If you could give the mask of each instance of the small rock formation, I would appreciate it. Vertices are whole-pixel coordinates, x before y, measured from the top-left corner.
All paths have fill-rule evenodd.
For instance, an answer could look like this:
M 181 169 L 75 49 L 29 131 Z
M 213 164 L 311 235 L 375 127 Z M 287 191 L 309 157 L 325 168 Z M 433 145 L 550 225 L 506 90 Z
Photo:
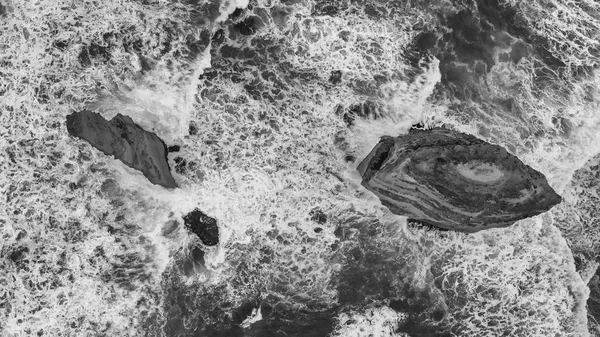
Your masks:
M 165 143 L 153 133 L 144 130 L 134 122 L 130 117 L 118 114 L 108 122 L 100 114 L 87 110 L 71 113 L 67 118 L 67 129 L 70 135 L 83 139 L 105 154 L 114 156 L 128 166 L 140 171 L 153 183 L 169 188 L 175 188 L 177 185 L 171 174 L 167 159 L 167 149 Z
M 332 84 L 336 85 L 342 82 L 342 72 L 339 70 L 334 70 L 336 71 L 332 71 L 330 76 L 329 80 Z
M 213 246 L 219 244 L 219 235 L 217 223 L 216 219 L 212 218 L 196 208 L 185 216 L 183 218 L 185 224 L 188 229 L 199 237 L 202 242 L 207 246 Z
M 363 179 L 361 184 L 377 195 L 383 204 L 392 212 L 440 228 L 468 232 L 474 232 L 485 229 L 510 226 L 518 220 L 543 213 L 561 201 L 561 197 L 549 186 L 544 175 L 528 166 L 499 146 L 490 144 L 471 135 L 440 128 L 428 130 L 411 130 L 409 134 L 395 138 L 387 136 L 382 139 L 358 167 Z

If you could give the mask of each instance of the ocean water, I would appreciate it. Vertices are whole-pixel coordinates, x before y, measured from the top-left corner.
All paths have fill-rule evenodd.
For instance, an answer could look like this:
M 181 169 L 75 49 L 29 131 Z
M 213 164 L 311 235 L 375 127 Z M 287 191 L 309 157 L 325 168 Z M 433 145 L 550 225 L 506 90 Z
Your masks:
M 597 255 L 599 238 L 596 233 L 600 142 L 598 106 L 600 7 L 595 1 L 326 1 L 66 0 L 0 1 L 0 336 L 599 336 Z M 469 234 L 437 231 L 412 224 L 383 208 L 375 196 L 361 187 L 356 167 L 383 135 L 399 136 L 416 124 L 450 127 L 500 145 L 543 174 L 565 200 L 553 210 L 510 227 Z M 120 111 L 180 150 L 169 154 L 169 163 L 180 188 L 170 190 L 150 184 L 143 175 L 67 134 L 64 116 L 83 107 L 95 110 L 108 119 Z M 220 245 L 208 248 L 186 230 L 181 217 L 196 208 L 218 220 Z

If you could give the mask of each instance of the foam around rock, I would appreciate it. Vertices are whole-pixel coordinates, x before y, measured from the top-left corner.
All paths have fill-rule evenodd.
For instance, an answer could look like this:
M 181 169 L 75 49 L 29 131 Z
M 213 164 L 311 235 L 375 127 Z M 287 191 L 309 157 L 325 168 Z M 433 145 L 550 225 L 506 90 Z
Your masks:
M 410 134 L 396 138 L 384 136 L 358 168 L 363 178 L 362 184 L 377 195 L 385 206 L 395 213 L 441 228 L 469 232 L 496 227 L 506 227 L 521 219 L 543 213 L 561 201 L 561 197 L 549 186 L 544 175 L 528 166 L 499 146 L 490 144 L 473 136 L 441 128 L 427 130 L 412 130 Z

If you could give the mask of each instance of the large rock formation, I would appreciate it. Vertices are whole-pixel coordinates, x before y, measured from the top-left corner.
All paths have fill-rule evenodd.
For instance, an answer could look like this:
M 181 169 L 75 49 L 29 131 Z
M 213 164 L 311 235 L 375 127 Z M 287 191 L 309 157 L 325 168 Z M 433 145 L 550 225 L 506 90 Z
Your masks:
M 383 204 L 393 212 L 436 227 L 460 231 L 473 232 L 488 228 L 509 226 L 518 220 L 543 213 L 561 201 L 561 197 L 549 186 L 543 174 L 524 164 L 500 146 L 490 144 L 471 135 L 439 128 L 429 130 L 412 130 L 409 134 L 396 138 L 384 136 L 358 168 L 363 178 L 362 185 L 377 195 Z
M 67 118 L 67 131 L 73 136 L 86 140 L 93 146 L 105 154 L 113 156 L 129 166 L 142 172 L 152 183 L 171 188 L 178 187 L 171 174 L 167 160 L 167 149 L 165 143 L 153 133 L 143 130 L 140 126 L 136 125 L 130 117 L 118 114 L 109 121 L 97 113 L 87 110 L 71 113 Z

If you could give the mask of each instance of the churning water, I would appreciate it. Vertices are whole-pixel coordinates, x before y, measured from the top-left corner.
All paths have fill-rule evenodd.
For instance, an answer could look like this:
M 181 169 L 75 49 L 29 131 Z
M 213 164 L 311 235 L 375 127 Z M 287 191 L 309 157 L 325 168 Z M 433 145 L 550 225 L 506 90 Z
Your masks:
M 598 292 L 598 276 L 594 276 L 598 249 L 598 157 L 600 151 L 599 110 L 600 5 L 591 0 L 359 1 L 254 0 L 250 1 L 186 0 L 0 0 L 0 331 L 3 336 L 584 336 L 597 333 L 598 296 L 592 296 L 587 314 L 588 282 Z M 371 193 L 362 188 L 356 167 L 382 135 L 400 136 L 414 124 L 450 127 L 502 146 L 547 177 L 550 185 L 566 198 L 552 211 L 509 227 L 470 234 L 442 232 L 407 224 L 406 218 L 390 214 Z M 170 190 L 150 184 L 143 175 L 67 134 L 64 116 L 87 107 L 109 118 L 120 112 L 181 150 L 169 154 L 169 163 L 180 188 Z M 220 245 L 207 248 L 185 230 L 181 217 L 197 207 L 219 223 Z

